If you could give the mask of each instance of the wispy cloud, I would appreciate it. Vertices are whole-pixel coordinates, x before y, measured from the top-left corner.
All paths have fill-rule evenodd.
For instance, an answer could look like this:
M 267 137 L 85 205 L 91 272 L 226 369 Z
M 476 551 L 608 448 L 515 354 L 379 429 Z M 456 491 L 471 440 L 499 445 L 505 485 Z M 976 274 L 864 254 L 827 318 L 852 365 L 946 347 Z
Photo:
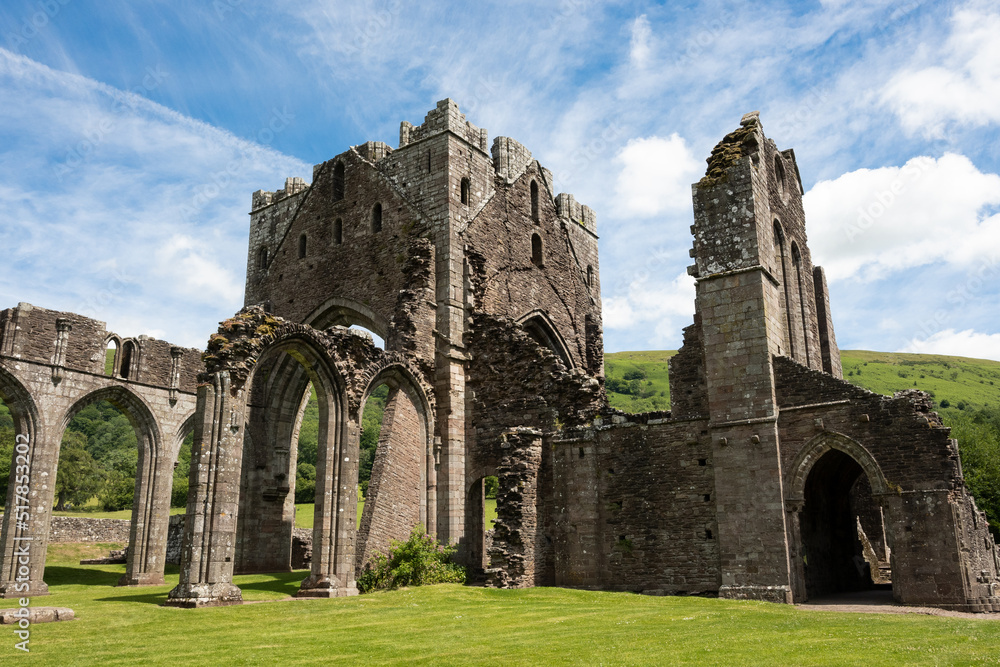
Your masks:
M 0 240 L 9 250 L 12 270 L 0 277 L 0 294 L 9 306 L 18 301 L 79 312 L 108 322 L 113 329 L 141 325 L 139 330 L 121 330 L 126 334 L 165 332 L 176 342 L 201 347 L 216 322 L 240 308 L 246 252 L 246 218 L 250 192 L 263 186 L 277 189 L 286 175 L 310 173 L 306 164 L 163 107 L 136 93 L 121 91 L 75 74 L 56 71 L 24 57 L 0 49 L 0 92 L 19 104 L 0 107 L 0 134 L 8 147 L 0 159 L 0 181 L 4 182 L 0 216 L 4 220 Z M 228 174 L 228 182 L 200 202 L 196 195 L 220 173 Z

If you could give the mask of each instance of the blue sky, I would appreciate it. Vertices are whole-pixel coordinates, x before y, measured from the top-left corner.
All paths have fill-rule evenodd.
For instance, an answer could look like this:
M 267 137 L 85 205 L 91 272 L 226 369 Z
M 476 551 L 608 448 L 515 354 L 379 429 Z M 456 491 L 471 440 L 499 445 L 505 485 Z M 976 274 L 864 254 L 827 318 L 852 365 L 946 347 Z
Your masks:
M 145 334 L 201 348 L 218 322 L 242 307 L 250 194 L 280 188 L 287 176 L 311 177 L 311 166 L 368 139 L 397 145 L 400 120 L 419 123 L 440 98 L 453 97 L 474 124 L 523 142 L 555 176 L 558 188 L 598 211 L 606 350 L 676 349 L 693 312 L 693 285 L 686 276 L 691 220 L 690 184 L 701 177 L 710 148 L 750 110 L 760 110 L 765 133 L 782 148 L 794 148 L 803 180 L 811 251 L 828 272 L 840 347 L 1000 358 L 1000 8 L 990 2 L 859 2 L 655 3 L 590 1 L 449 3 L 335 2 L 5 0 L 0 15 L 0 235 L 7 270 L 0 272 L 0 308 L 22 302 L 95 316 L 123 335 Z

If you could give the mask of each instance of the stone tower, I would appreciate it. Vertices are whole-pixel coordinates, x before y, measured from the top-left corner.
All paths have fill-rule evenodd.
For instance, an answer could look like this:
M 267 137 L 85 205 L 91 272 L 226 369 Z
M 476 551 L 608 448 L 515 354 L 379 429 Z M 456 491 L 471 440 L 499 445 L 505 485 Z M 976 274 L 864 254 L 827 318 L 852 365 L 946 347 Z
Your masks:
M 697 280 L 696 307 L 704 347 L 706 400 L 714 449 L 722 593 L 737 597 L 790 600 L 788 549 L 782 498 L 774 358 L 787 357 L 802 365 L 840 377 L 841 367 L 830 315 L 823 270 L 812 265 L 806 237 L 801 184 L 792 150 L 781 151 L 764 135 L 757 113 L 745 114 L 738 129 L 726 136 L 712 151 L 706 176 L 693 187 L 695 220 L 693 226 L 695 263 L 688 271 Z
M 421 368 L 434 393 L 436 462 L 426 488 L 437 508 L 423 517 L 443 541 L 464 543 L 468 486 L 496 467 L 476 454 L 469 346 L 474 313 L 512 321 L 571 370 L 602 377 L 600 278 L 594 211 L 577 203 L 572 195 L 554 193 L 552 174 L 540 166 L 526 147 L 508 137 L 497 137 L 490 146 L 486 131 L 469 123 L 452 100 L 443 100 L 418 127 L 403 121 L 396 150 L 378 141 L 360 144 L 313 168 L 312 184 L 291 177 L 280 191 L 253 193 L 245 303 L 262 305 L 266 312 L 320 329 L 336 325 L 361 325 L 384 339 L 386 350 L 408 354 Z M 278 384 L 258 387 L 259 404 L 274 406 L 252 415 L 250 427 L 261 442 L 277 442 L 279 454 L 261 450 L 255 464 L 244 460 L 244 516 L 274 514 L 246 533 L 247 553 L 260 551 L 261 534 L 285 524 L 269 552 L 283 560 L 291 506 L 288 489 L 295 452 L 295 411 L 300 407 L 307 376 L 291 363 L 287 373 L 297 373 L 283 399 L 272 396 Z M 282 507 L 251 500 L 284 492 Z M 274 563 L 242 562 L 244 570 L 268 568 Z M 287 424 L 277 436 L 274 423 Z

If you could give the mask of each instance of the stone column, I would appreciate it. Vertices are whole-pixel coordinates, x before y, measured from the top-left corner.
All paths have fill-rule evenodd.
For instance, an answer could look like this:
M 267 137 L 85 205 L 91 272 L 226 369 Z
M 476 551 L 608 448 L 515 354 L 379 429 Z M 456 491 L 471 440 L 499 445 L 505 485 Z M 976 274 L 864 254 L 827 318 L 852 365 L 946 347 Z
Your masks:
M 502 588 L 520 588 L 531 587 L 539 583 L 539 565 L 536 561 L 538 530 L 537 503 L 539 472 L 541 466 L 542 446 L 541 432 L 535 429 L 520 427 L 502 434 L 504 455 L 497 469 L 499 488 L 497 496 L 497 518 L 492 546 L 489 553 L 490 565 L 487 571 L 487 585 Z
M 339 418 L 340 408 L 336 401 L 331 401 L 332 405 L 326 416 L 321 413 L 317 467 L 312 559 L 310 576 L 302 582 L 297 597 L 333 597 L 358 595 L 355 577 L 355 553 L 358 465 L 360 438 L 360 413 L 356 419 L 344 420 Z
M 36 440 L 32 440 L 30 434 L 18 433 L 15 437 L 14 458 L 12 462 L 2 530 L 0 560 L 0 598 L 36 597 L 48 594 L 48 588 L 43 580 L 50 519 L 53 502 L 59 450 L 59 443 L 46 439 L 44 429 L 35 429 Z
M 130 530 L 129 548 L 126 572 L 118 582 L 118 586 L 159 585 L 164 584 L 164 571 L 172 482 L 172 464 L 161 454 L 162 446 L 154 442 L 147 434 L 139 449 L 136 484 Z
M 191 461 L 190 485 L 181 561 L 180 583 L 170 592 L 166 604 L 170 606 L 197 607 L 242 603 L 241 591 L 232 581 L 242 458 L 245 404 L 245 387 L 231 393 L 229 372 L 222 371 L 213 375 L 211 384 L 198 386 L 197 411 Z

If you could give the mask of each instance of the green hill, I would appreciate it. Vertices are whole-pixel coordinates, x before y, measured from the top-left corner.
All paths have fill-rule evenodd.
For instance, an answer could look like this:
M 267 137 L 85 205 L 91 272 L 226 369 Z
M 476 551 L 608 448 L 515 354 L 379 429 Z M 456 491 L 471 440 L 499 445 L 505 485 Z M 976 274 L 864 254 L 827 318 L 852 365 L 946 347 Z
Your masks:
M 901 390 L 915 388 L 928 392 L 934 397 L 943 420 L 959 443 L 966 482 L 981 509 L 986 512 L 995 536 L 1000 539 L 1000 405 L 1000 362 L 951 356 L 845 350 L 840 353 L 846 381 L 874 392 L 889 395 Z M 606 387 L 610 405 L 627 412 L 641 412 L 669 409 L 668 360 L 676 351 L 614 352 L 605 356 Z
M 917 388 L 931 393 L 942 408 L 978 409 L 1000 407 L 1000 362 L 951 356 L 845 350 L 841 352 L 845 380 L 874 392 L 888 395 L 904 389 Z M 668 359 L 677 351 L 631 351 L 606 354 L 604 361 L 610 406 L 629 412 L 639 412 L 669 409 Z

